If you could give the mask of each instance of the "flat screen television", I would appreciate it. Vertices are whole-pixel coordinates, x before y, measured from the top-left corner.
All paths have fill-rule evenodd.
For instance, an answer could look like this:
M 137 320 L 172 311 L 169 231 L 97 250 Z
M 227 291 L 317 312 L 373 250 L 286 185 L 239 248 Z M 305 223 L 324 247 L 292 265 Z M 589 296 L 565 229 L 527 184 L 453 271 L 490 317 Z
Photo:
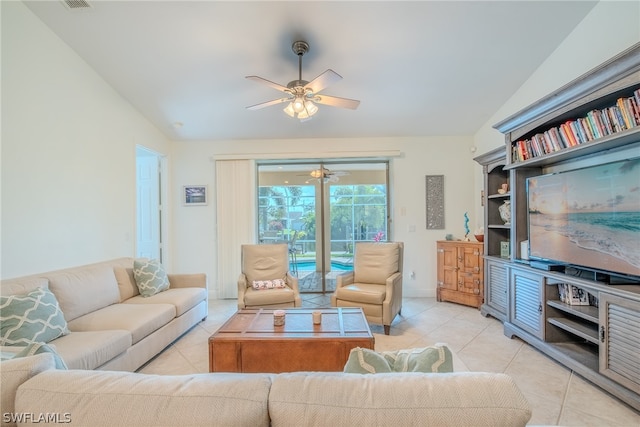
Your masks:
M 640 279 L 640 157 L 596 166 L 534 177 L 527 179 L 529 259 L 566 265 L 617 277 L 626 277 L 636 281 Z

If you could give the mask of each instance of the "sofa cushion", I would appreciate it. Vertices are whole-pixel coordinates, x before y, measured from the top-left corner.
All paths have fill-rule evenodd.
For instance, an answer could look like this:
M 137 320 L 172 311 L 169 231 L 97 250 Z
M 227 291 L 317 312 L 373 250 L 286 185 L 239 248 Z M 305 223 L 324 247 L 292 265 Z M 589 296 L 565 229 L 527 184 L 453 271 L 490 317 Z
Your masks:
M 2 427 L 11 427 L 16 425 L 16 421 L 4 418 L 5 414 L 16 414 L 15 406 L 16 394 L 18 387 L 30 378 L 44 371 L 55 369 L 55 364 L 53 356 L 49 352 L 28 357 L 20 358 L 0 362 L 0 382 L 2 385 L 2 391 L 0 394 L 0 408 L 2 408 L 3 417 L 2 422 Z
M 134 261 L 133 274 L 140 294 L 144 297 L 149 297 L 163 291 L 166 291 L 170 286 L 167 274 L 161 263 L 155 259 L 136 259 Z
M 50 289 L 56 296 L 66 320 L 70 321 L 88 313 L 119 302 L 120 296 L 112 265 L 108 263 L 101 263 L 54 272 L 47 275 Z
M 176 312 L 176 318 L 188 311 L 202 301 L 206 301 L 207 297 L 206 289 L 202 288 L 179 288 L 175 289 L 171 289 L 146 298 L 139 295 L 122 302 L 126 304 L 171 304 L 175 306 Z
M 355 250 L 354 279 L 355 283 L 385 284 L 388 277 L 397 272 L 400 258 L 400 249 L 398 243 L 358 243 Z
M 27 276 L 27 277 L 3 280 L 0 284 L 0 295 L 8 295 L 25 294 L 41 287 L 48 288 L 49 283 L 47 279 L 43 277 L 31 276 Z
M 453 357 L 451 352 L 447 346 L 442 344 L 435 344 L 437 345 L 421 348 L 416 348 L 391 351 L 378 352 L 368 349 L 358 347 L 351 350 L 346 364 L 343 372 L 364 374 L 390 372 L 425 372 L 442 373 L 453 372 Z
M 16 399 L 16 411 L 28 413 L 53 413 L 66 412 L 72 414 L 73 425 L 92 426 L 153 426 L 157 425 L 172 426 L 269 426 L 268 400 L 271 378 L 268 374 L 240 374 L 148 375 L 108 371 L 51 371 L 33 378 L 19 387 Z
M 390 425 L 479 426 L 525 426 L 532 414 L 528 403 L 511 378 L 505 374 L 468 372 L 442 374 L 409 372 L 401 373 L 394 372 L 374 375 L 314 373 L 300 373 L 280 374 L 274 377 L 269 397 L 269 413 L 273 427 L 297 425 L 312 426 L 348 425 L 353 426 Z
M 89 370 L 96 369 L 121 354 L 125 353 L 132 346 L 132 337 L 131 332 L 124 330 L 103 330 L 105 331 L 74 332 L 59 338 L 52 342 L 58 353 L 63 359 L 69 369 L 80 369 Z
M 27 345 L 33 342 L 48 342 L 69 332 L 66 321 L 55 296 L 48 288 L 40 287 L 26 294 L 5 296 L 0 296 L 0 345 Z
M 79 331 L 118 330 L 126 330 L 131 333 L 132 343 L 133 345 L 150 334 L 168 323 L 175 318 L 176 312 L 175 306 L 168 304 L 115 304 L 85 315 L 69 322 L 69 329 L 74 332 Z
M 135 296 L 139 295 L 139 290 L 137 286 L 133 272 L 133 267 L 114 267 L 114 273 L 118 285 L 120 296 L 120 302 L 126 301 L 126 300 Z

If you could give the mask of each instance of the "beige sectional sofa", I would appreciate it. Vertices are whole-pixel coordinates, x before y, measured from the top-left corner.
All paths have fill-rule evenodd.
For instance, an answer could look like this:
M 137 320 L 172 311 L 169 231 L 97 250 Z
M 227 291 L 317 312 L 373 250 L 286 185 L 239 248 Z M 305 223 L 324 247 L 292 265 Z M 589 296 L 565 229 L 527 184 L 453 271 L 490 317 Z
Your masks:
M 170 289 L 149 297 L 140 297 L 133 273 L 133 258 L 120 258 L 114 260 L 13 279 L 3 280 L 0 284 L 0 295 L 26 294 L 38 287 L 48 287 L 55 296 L 71 333 L 50 341 L 69 369 L 135 371 L 200 321 L 206 318 L 208 311 L 206 275 L 198 274 L 169 275 Z
M 303 372 L 279 374 L 227 374 L 223 373 L 165 376 L 111 371 L 55 370 L 51 353 L 2 362 L 2 383 L 3 425 L 10 426 L 19 421 L 19 425 L 37 424 L 44 417 L 56 418 L 73 426 L 268 426 L 427 426 L 525 426 L 531 416 L 531 410 L 526 400 L 511 378 L 505 374 L 464 372 L 443 374 L 422 373 L 346 374 L 335 372 Z

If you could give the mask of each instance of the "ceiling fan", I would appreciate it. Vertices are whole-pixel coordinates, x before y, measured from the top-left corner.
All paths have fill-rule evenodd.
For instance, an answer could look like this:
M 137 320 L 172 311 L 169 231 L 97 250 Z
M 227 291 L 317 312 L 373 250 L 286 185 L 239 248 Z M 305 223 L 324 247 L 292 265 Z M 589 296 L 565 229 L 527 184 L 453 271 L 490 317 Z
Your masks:
M 332 171 L 326 168 L 322 167 L 322 168 L 313 170 L 307 175 L 319 181 L 321 180 L 326 183 L 329 182 L 338 182 L 340 176 L 345 176 L 351 174 L 346 171 Z
M 361 101 L 319 94 L 323 89 L 343 78 L 331 69 L 327 70 L 309 82 L 302 80 L 302 57 L 309 49 L 308 43 L 304 41 L 297 41 L 292 44 L 292 49 L 299 59 L 299 78 L 288 83 L 286 87 L 281 85 L 257 76 L 246 76 L 246 78 L 257 82 L 262 83 L 287 94 L 285 97 L 247 107 L 250 110 L 255 110 L 285 102 L 290 102 L 284 110 L 287 115 L 300 119 L 302 121 L 308 120 L 319 110 L 315 103 L 343 108 L 356 109 Z

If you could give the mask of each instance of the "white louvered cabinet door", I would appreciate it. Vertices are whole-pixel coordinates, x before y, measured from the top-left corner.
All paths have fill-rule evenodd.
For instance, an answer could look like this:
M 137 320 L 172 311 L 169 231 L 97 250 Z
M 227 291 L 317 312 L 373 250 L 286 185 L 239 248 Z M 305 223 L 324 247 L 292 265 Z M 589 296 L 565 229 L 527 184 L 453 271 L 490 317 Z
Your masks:
M 599 305 L 599 317 L 600 321 L 599 368 L 600 373 L 637 393 L 640 393 L 640 302 L 634 301 L 605 293 L 600 292 Z

